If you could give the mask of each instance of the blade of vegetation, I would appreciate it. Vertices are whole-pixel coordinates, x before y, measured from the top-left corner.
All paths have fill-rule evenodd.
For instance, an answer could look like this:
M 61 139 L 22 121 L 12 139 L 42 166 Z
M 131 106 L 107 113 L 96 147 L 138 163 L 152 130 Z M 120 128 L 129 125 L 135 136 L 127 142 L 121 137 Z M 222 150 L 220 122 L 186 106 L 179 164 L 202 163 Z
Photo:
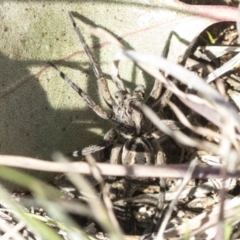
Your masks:
M 1 166 L 0 171 L 1 178 L 12 182 L 31 191 L 31 192 L 35 197 L 34 201 L 42 206 L 45 210 L 54 220 L 54 225 L 65 231 L 70 235 L 75 235 L 82 236 L 83 239 L 88 239 L 88 236 L 80 230 L 78 225 L 67 216 L 67 213 L 59 201 L 61 196 L 59 191 L 53 187 L 43 182 L 42 181 L 19 171 Z M 28 213 L 24 215 L 20 211 L 20 217 L 28 224 L 34 232 L 36 227 L 36 234 L 44 233 L 49 234 L 50 237 L 54 233 L 58 238 L 59 240 L 59 236 L 55 232 L 51 233 L 52 230 L 48 227 L 40 223 L 39 228 L 38 225 L 39 220 L 49 223 L 49 219 L 47 222 L 46 218 L 38 218 L 34 217 Z M 91 211 L 86 211 L 86 205 L 85 209 L 82 213 L 89 216 Z M 82 209 L 81 205 L 79 202 L 76 206 L 76 208 Z M 18 215 L 17 207 L 13 208 L 11 204 L 10 208 L 15 210 Z M 39 219 L 32 221 L 28 222 L 30 219 Z M 45 238 L 43 239 L 49 239 L 44 234 Z
M 52 230 L 52 229 L 41 222 L 31 217 L 27 212 L 23 210 L 21 206 L 18 205 L 15 201 L 11 200 L 11 197 L 9 193 L 1 186 L 0 191 L 0 195 L 1 201 L 5 203 L 7 207 L 11 209 L 16 215 L 22 221 L 37 235 L 42 237 L 42 239 L 46 239 L 61 240 L 61 239 L 57 233 Z M 8 170 L 6 169 L 5 169 L 6 171 Z
M 111 239 L 116 240 L 123 240 L 123 236 L 115 218 L 112 222 L 111 216 L 112 216 L 111 212 L 108 212 L 106 207 L 104 205 L 99 198 L 97 194 L 89 182 L 82 176 L 78 174 L 74 173 L 67 173 L 68 178 L 69 178 L 79 192 L 83 192 L 85 193 L 88 200 L 88 203 L 92 212 L 92 214 L 97 222 L 102 226 L 109 235 Z M 57 160 L 55 161 L 63 162 L 67 163 L 66 158 L 64 158 L 61 154 L 58 154 L 53 157 Z

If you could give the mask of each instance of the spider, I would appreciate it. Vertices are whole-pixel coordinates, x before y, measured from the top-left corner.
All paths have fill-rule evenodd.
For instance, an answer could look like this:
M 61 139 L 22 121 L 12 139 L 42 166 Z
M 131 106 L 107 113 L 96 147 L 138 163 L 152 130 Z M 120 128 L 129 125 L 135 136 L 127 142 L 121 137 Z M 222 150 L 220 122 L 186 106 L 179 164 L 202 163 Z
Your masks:
M 100 67 L 94 58 L 89 48 L 84 39 L 82 34 L 75 21 L 71 13 L 69 13 L 69 16 L 75 31 L 90 61 L 100 89 L 103 98 L 112 111 L 110 113 L 106 111 L 100 106 L 96 104 L 90 96 L 74 83 L 50 61 L 49 64 L 59 73 L 60 77 L 76 91 L 85 101 L 90 108 L 98 115 L 102 118 L 114 122 L 117 126 L 109 130 L 105 135 L 102 143 L 100 144 L 87 147 L 82 150 L 82 155 L 92 154 L 107 148 L 111 146 L 110 163 L 128 165 L 138 164 L 149 165 L 149 164 L 162 165 L 166 163 L 166 160 L 161 147 L 161 132 L 157 130 L 148 118 L 141 112 L 141 105 L 145 104 L 151 108 L 156 109 L 160 112 L 162 108 L 161 95 L 162 86 L 160 82 L 156 80 L 148 98 L 145 101 L 145 87 L 142 85 L 138 85 L 133 91 L 131 95 L 128 91 L 120 78 L 112 78 L 118 90 L 115 94 L 115 98 L 114 99 L 108 87 L 107 81 L 104 77 Z M 164 179 L 160 179 L 160 183 L 161 193 L 159 197 L 159 202 L 158 206 L 161 210 L 164 204 L 164 194 L 166 186 Z M 175 121 L 163 120 L 170 126 Z M 77 150 L 74 155 L 78 154 Z

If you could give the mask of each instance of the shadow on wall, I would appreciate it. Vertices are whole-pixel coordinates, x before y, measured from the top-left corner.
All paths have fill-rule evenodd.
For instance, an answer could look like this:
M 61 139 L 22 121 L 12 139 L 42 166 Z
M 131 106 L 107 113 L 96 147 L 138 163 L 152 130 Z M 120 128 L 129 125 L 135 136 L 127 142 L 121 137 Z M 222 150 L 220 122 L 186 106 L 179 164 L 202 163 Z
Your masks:
M 0 154 L 19 155 L 50 160 L 52 154 L 56 151 L 60 151 L 64 153 L 78 149 L 82 149 L 91 138 L 93 143 L 97 143 L 102 137 L 88 131 L 89 127 L 100 128 L 105 125 L 107 131 L 110 126 L 89 109 L 82 111 L 67 110 L 65 111 L 53 109 L 47 99 L 46 94 L 39 83 L 39 80 L 31 75 L 28 70 L 29 66 L 34 64 L 43 66 L 46 62 L 23 62 L 10 59 L 0 52 L 0 63 L 1 67 L 0 84 L 1 88 L 0 95 Z

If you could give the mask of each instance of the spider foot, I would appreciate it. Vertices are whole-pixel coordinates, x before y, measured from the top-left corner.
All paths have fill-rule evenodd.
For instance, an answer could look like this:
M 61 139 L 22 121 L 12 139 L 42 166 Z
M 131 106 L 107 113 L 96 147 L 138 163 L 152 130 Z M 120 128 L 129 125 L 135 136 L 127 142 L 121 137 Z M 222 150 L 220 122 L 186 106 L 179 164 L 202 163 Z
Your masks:
M 86 148 L 82 149 L 81 154 L 84 156 L 98 152 L 106 148 L 106 146 L 104 145 L 92 145 L 88 147 L 84 147 Z
M 92 145 L 90 146 L 85 148 L 81 150 L 76 150 L 72 152 L 66 154 L 66 156 L 71 157 L 75 157 L 73 158 L 86 156 L 88 155 L 92 155 L 95 160 L 98 161 L 102 160 L 103 158 L 103 151 L 106 147 L 105 146 L 97 145 Z

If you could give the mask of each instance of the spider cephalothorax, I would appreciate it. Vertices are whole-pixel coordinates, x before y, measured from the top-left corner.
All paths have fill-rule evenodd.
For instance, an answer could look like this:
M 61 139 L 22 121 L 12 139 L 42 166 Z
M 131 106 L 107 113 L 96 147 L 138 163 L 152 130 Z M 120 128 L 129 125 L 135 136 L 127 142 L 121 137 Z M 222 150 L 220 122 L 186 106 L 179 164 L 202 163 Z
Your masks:
M 106 112 L 103 108 L 95 103 L 90 96 L 74 83 L 51 62 L 49 64 L 58 71 L 61 77 L 66 82 L 81 96 L 92 110 L 102 118 L 110 120 L 118 125 L 114 128 L 110 129 L 105 135 L 102 143 L 100 144 L 87 147 L 82 150 L 83 155 L 93 154 L 94 153 L 110 147 L 111 151 L 110 156 L 110 163 L 129 165 L 138 164 L 143 164 L 147 165 L 152 164 L 161 165 L 165 163 L 165 158 L 161 146 L 161 134 L 144 115 L 141 110 L 142 103 L 156 109 L 161 109 L 161 107 L 155 107 L 161 104 L 160 98 L 161 92 L 161 85 L 158 80 L 156 80 L 148 98 L 144 100 L 145 89 L 143 85 L 138 85 L 134 90 L 132 94 L 128 92 L 119 76 L 112 78 L 118 90 L 115 94 L 115 98 L 113 98 L 106 81 L 99 66 L 94 59 L 90 50 L 84 39 L 80 30 L 77 26 L 71 14 L 69 14 L 74 28 L 80 40 L 85 51 L 89 58 L 98 82 L 99 87 L 103 98 L 112 111 L 110 113 Z M 165 180 L 160 179 L 161 192 L 165 192 Z M 163 208 L 164 197 L 163 193 L 159 198 L 159 206 Z M 172 121 L 165 120 L 167 124 Z

